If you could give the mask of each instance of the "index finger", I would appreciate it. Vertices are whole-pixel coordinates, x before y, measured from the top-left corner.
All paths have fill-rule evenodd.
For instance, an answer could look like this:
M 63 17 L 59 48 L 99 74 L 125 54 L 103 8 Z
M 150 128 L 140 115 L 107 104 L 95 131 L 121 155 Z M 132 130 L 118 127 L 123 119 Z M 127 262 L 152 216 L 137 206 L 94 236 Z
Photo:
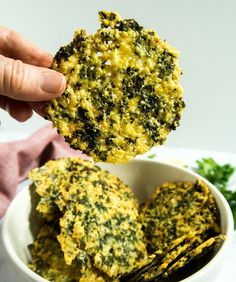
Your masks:
M 37 66 L 45 67 L 49 67 L 51 66 L 53 61 L 53 57 L 49 54 L 38 47 L 32 43 L 23 38 L 23 37 L 16 32 L 5 27 L 0 26 L 0 54 L 13 59 L 17 59 L 22 61 L 25 63 Z

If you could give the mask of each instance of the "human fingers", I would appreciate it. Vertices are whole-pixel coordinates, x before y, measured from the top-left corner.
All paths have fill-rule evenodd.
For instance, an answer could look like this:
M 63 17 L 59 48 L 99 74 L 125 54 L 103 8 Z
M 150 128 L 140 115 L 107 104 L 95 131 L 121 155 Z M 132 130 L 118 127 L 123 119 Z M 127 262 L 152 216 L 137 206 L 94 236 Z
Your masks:
M 11 98 L 16 100 L 35 101 L 43 101 L 52 99 L 57 97 L 63 93 L 66 86 L 66 82 L 65 77 L 61 74 L 53 70 L 45 68 L 25 64 L 18 60 L 14 60 L 0 55 L 0 93 Z
M 7 57 L 15 59 L 19 59 L 25 63 L 43 67 L 49 67 L 52 65 L 53 57 L 49 54 L 30 42 L 25 39 L 20 35 L 16 32 L 9 29 L 5 27 L 0 26 L 0 54 L 1 54 Z
M 12 100 L 11 98 L 3 96 L 0 95 L 0 108 L 4 109 L 5 110 L 9 113 L 9 115 L 15 119 L 20 122 L 23 122 L 27 120 L 31 117 L 33 113 L 31 108 L 27 103 L 22 101 Z
M 28 104 L 34 112 L 35 112 L 42 117 L 45 117 L 45 113 L 44 110 L 45 106 L 44 102 L 28 102 Z

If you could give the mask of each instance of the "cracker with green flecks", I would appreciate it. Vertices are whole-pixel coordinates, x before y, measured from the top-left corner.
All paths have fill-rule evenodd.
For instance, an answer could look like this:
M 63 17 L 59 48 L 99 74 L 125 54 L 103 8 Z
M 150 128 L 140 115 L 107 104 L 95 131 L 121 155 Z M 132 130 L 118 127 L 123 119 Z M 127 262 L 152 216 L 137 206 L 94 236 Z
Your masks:
M 155 251 L 157 249 L 165 247 L 173 240 L 181 236 L 190 232 L 205 232 L 205 239 L 218 234 L 221 232 L 219 211 L 212 194 L 206 184 L 199 180 L 198 179 L 195 183 L 189 182 L 166 183 L 156 188 L 156 189 L 150 199 L 141 207 L 140 216 L 143 224 L 143 228 L 146 238 L 149 252 Z
M 40 229 L 34 242 L 29 247 L 30 253 L 32 258 L 30 263 L 28 264 L 29 268 L 35 272 L 49 281 L 58 281 L 63 282 L 78 281 L 83 282 L 87 281 L 102 282 L 109 281 L 108 277 L 92 267 L 91 262 L 87 256 L 87 260 L 83 260 L 77 259 L 73 264 L 69 266 L 65 264 L 64 256 L 59 243 L 57 240 L 57 236 L 59 231 L 57 226 L 54 224 L 47 224 L 42 225 Z M 89 276 L 89 279 L 85 280 L 84 278 Z
M 46 109 L 46 116 L 64 137 L 71 147 L 82 151 L 97 161 L 116 162 L 125 162 L 137 155 L 145 153 L 152 147 L 165 141 L 170 131 L 175 129 L 179 124 L 184 106 L 182 98 L 183 92 L 179 82 L 181 73 L 178 63 L 178 52 L 165 41 L 161 40 L 154 30 L 145 29 L 132 19 L 123 20 L 117 13 L 103 11 L 98 13 L 102 25 L 95 34 L 87 35 L 84 30 L 76 31 L 72 42 L 65 46 L 60 48 L 55 57 L 53 68 L 66 76 L 67 88 L 61 97 L 48 102 Z
M 220 234 L 220 235 L 210 238 L 206 240 L 188 252 L 167 269 L 167 270 L 162 276 L 160 282 L 164 282 L 173 281 L 173 279 L 180 281 L 185 278 L 189 275 L 198 270 L 205 264 L 210 261 L 211 258 L 216 254 L 226 238 L 224 235 Z
M 120 277 L 120 282 L 139 282 L 158 281 L 162 282 L 181 281 L 189 275 L 191 275 L 209 261 L 212 257 L 219 249 L 225 239 L 225 235 L 220 235 L 213 237 L 201 242 L 201 234 L 190 233 L 173 241 L 169 246 L 162 250 L 157 251 L 145 259 L 135 268 L 129 273 L 125 274 Z
M 190 233 L 187 235 L 185 235 L 175 240 L 167 247 L 156 251 L 148 257 L 147 257 L 134 268 L 131 272 L 120 277 L 120 281 L 132 282 L 145 281 L 159 281 L 162 277 L 162 276 L 171 265 L 175 263 L 176 260 L 183 256 L 199 244 L 199 240 L 195 233 Z
M 60 229 L 60 233 L 57 237 L 64 255 L 65 261 L 67 265 L 71 265 L 75 260 L 88 256 L 92 261 L 95 268 L 102 271 L 110 277 L 114 278 L 132 268 L 134 264 L 146 256 L 146 246 L 144 242 L 144 236 L 138 216 L 138 203 L 131 189 L 118 178 L 103 170 L 88 161 L 84 161 L 78 158 L 63 158 L 55 161 L 50 161 L 40 168 L 34 169 L 30 175 L 40 199 L 37 209 L 47 220 L 59 221 Z M 57 209 L 57 214 L 53 212 Z

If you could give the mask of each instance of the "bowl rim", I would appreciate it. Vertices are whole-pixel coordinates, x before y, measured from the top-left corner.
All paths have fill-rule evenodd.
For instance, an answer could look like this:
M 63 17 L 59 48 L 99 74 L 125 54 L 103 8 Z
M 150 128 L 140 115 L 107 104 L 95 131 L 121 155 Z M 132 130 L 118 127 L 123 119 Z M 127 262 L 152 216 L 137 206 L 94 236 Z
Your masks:
M 36 281 L 41 282 L 48 282 L 48 280 L 47 280 L 30 269 L 19 257 L 13 247 L 10 238 L 6 235 L 8 235 L 8 231 L 9 221 L 14 209 L 18 202 L 20 198 L 21 198 L 28 192 L 29 184 L 24 185 L 22 189 L 15 197 L 10 204 L 4 216 L 2 226 L 2 240 L 5 253 L 9 259 L 12 265 L 25 276 Z
M 234 225 L 233 216 L 229 205 L 227 201 L 218 189 L 206 179 L 200 175 L 190 169 L 166 162 L 149 159 L 138 159 L 138 158 L 126 163 L 122 164 L 124 165 L 134 163 L 153 163 L 157 165 L 165 166 L 167 168 L 173 168 L 190 175 L 203 181 L 209 188 L 211 192 L 214 191 L 213 196 L 218 198 L 217 205 L 221 204 L 225 211 L 226 227 L 225 234 L 228 240 L 225 240 L 217 253 L 209 262 L 196 272 L 182 280 L 182 282 L 191 282 L 192 279 L 198 279 L 206 273 L 212 266 L 218 262 L 228 248 L 231 243 L 233 236 L 234 229 Z M 49 282 L 47 280 L 30 269 L 19 257 L 16 253 L 12 245 L 8 236 L 7 237 L 9 221 L 11 216 L 14 211 L 14 208 L 17 204 L 20 198 L 29 188 L 29 184 L 26 184 L 22 189 L 11 202 L 4 216 L 2 226 L 2 239 L 5 252 L 10 260 L 17 268 L 23 274 L 27 277 L 35 280 L 41 282 Z M 104 164 L 109 166 L 110 165 L 115 166 L 115 164 Z M 220 213 L 222 209 L 219 207 Z

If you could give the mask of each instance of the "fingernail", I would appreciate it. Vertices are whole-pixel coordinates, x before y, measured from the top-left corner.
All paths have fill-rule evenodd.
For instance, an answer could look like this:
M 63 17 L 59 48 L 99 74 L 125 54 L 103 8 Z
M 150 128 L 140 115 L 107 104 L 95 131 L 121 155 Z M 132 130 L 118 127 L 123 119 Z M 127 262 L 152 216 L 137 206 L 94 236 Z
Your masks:
M 49 70 L 48 71 L 44 71 L 41 73 L 40 82 L 40 87 L 44 92 L 51 93 L 63 93 L 64 89 L 65 91 L 66 84 L 65 77 L 61 74 L 55 71 Z

